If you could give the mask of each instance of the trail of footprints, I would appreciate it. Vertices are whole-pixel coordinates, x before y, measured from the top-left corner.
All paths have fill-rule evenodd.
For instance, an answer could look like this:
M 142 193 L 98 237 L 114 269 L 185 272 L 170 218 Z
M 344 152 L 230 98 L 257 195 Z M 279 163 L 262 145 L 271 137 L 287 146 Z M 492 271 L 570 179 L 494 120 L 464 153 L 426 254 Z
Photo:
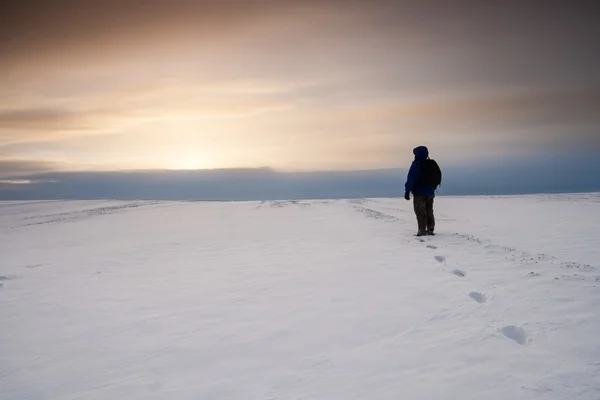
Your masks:
M 519 251 L 515 248 L 496 245 L 471 235 L 467 235 L 456 233 L 453 235 L 469 242 L 476 243 L 484 246 L 488 252 L 496 252 L 505 254 L 505 258 L 510 261 L 519 263 L 523 265 L 534 265 L 544 261 L 549 262 L 555 265 L 556 258 L 542 254 L 531 254 Z M 561 262 L 559 266 L 563 269 L 568 270 L 570 273 L 555 277 L 556 280 L 581 280 L 592 279 L 596 282 L 600 282 L 600 276 L 585 276 L 584 273 L 599 273 L 600 269 L 588 265 L 571 262 Z M 525 345 L 529 342 L 527 334 L 523 328 L 515 325 L 508 325 L 498 330 L 507 338 L 512 340 L 521 345 Z M 397 217 L 368 208 L 364 207 L 364 201 L 357 202 L 352 202 L 356 209 L 369 218 L 393 221 L 397 220 Z M 467 295 L 474 301 L 480 304 L 486 303 L 489 300 L 485 294 L 478 292 L 471 292 Z M 466 277 L 467 272 L 456 269 L 449 272 L 460 278 Z M 437 255 L 433 258 L 440 263 L 444 263 L 446 260 L 445 256 Z M 525 278 L 535 278 L 541 275 L 536 272 L 530 272 Z M 437 250 L 437 246 L 430 244 L 426 244 L 426 247 L 433 250 Z M 421 237 L 417 239 L 422 243 L 428 242 Z M 570 272 L 577 271 L 577 273 Z
M 527 345 L 527 335 L 524 329 L 518 326 L 512 325 L 508 325 L 503 327 L 499 330 L 505 337 L 514 341 L 520 345 Z M 480 304 L 486 303 L 488 299 L 486 295 L 479 292 L 474 291 L 467 294 L 471 299 Z M 468 274 L 464 271 L 459 269 L 454 269 L 450 273 L 462 278 Z M 446 261 L 446 257 L 442 255 L 435 255 L 434 259 L 440 263 L 444 263 Z M 437 250 L 437 246 L 429 244 L 426 247 L 433 250 Z M 425 242 L 422 239 L 421 242 Z

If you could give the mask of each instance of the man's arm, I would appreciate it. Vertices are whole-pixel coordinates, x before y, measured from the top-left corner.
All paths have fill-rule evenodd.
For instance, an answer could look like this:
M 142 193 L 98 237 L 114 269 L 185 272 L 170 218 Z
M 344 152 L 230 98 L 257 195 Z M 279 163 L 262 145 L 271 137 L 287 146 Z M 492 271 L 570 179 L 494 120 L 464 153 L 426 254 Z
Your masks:
M 409 170 L 406 183 L 405 184 L 405 193 L 410 193 L 412 190 L 416 180 L 418 172 L 418 164 L 415 162 L 413 162 Z

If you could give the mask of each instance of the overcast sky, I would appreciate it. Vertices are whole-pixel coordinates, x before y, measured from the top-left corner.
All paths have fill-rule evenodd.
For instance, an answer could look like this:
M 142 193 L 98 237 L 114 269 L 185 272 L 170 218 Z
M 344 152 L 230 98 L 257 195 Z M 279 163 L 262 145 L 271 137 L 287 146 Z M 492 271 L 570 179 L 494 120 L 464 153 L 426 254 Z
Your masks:
M 5 178 L 53 170 L 192 169 L 202 168 L 269 167 L 282 171 L 351 170 L 406 167 L 412 159 L 412 147 L 423 144 L 429 146 L 434 157 L 448 166 L 502 158 L 565 157 L 585 152 L 600 155 L 600 7 L 597 1 L 539 1 L 315 0 L 115 1 L 7 0 L 0 4 L 0 170 Z

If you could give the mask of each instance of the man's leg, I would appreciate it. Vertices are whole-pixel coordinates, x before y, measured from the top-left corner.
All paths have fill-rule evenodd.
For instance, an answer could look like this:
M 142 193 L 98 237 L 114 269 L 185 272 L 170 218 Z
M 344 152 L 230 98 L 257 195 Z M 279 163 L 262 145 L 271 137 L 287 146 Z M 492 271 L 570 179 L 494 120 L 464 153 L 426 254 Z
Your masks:
M 418 224 L 418 234 L 425 234 L 427 229 L 426 220 L 426 196 L 414 196 L 413 201 L 414 205 L 414 209 L 416 216 Z
M 435 220 L 433 207 L 434 201 L 434 196 L 428 196 L 425 202 L 426 224 L 427 233 L 432 234 L 434 233 L 435 225 Z

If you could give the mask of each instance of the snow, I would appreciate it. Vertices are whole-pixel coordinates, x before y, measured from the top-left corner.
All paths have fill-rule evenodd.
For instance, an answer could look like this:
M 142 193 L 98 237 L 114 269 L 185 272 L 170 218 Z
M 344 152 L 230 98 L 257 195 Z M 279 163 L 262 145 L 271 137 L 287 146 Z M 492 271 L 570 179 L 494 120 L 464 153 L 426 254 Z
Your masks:
M 412 203 L 397 199 L 248 202 L 135 202 L 103 201 L 1 202 L 0 212 L 0 399 L 360 399 L 600 399 L 600 193 L 501 197 L 439 197 L 435 200 L 438 236 L 417 238 Z

